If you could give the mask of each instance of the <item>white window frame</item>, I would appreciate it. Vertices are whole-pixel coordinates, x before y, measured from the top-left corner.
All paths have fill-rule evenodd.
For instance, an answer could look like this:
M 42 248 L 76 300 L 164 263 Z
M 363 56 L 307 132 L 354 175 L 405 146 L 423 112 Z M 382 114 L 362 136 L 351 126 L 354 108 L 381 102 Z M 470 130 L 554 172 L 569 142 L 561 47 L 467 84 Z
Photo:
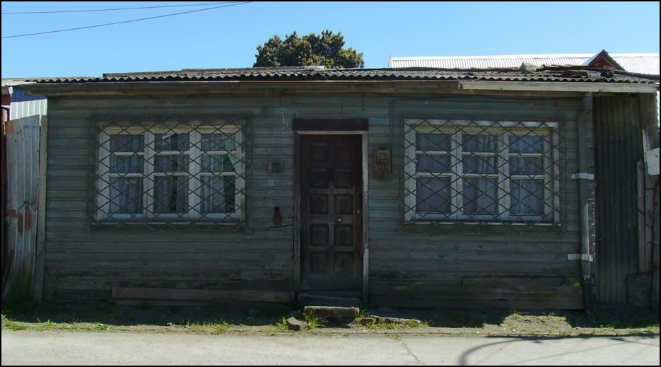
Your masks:
M 225 125 L 218 127 L 210 125 L 180 126 L 173 128 L 162 125 L 157 125 L 152 127 L 134 126 L 124 128 L 117 126 L 108 126 L 101 129 L 99 136 L 98 192 L 96 196 L 97 206 L 95 217 L 97 221 L 126 221 L 146 219 L 159 219 L 198 220 L 202 218 L 232 224 L 245 220 L 244 204 L 245 198 L 245 148 L 243 143 L 245 139 L 245 132 L 237 125 Z M 177 173 L 178 176 L 188 176 L 188 206 L 189 210 L 187 214 L 154 214 L 153 185 L 155 176 L 167 176 L 172 174 L 154 172 L 154 159 L 156 155 L 154 148 L 154 135 L 168 132 L 189 133 L 189 151 L 183 153 L 190 157 L 188 172 Z M 219 155 L 233 154 L 237 160 L 234 172 L 223 172 L 219 174 L 200 172 L 201 155 L 200 138 L 203 133 L 221 133 L 236 136 L 237 148 L 232 151 L 209 151 L 204 154 Z M 203 214 L 199 212 L 201 202 L 199 190 L 202 176 L 215 176 L 219 177 L 236 176 L 235 185 L 234 212 L 214 213 L 207 213 Z M 138 214 L 115 214 L 109 215 L 109 181 L 111 177 L 138 177 L 143 179 L 143 212 Z M 109 172 L 110 168 L 110 156 L 115 155 L 131 155 L 135 153 L 110 152 L 110 136 L 115 134 L 144 135 L 144 151 L 138 154 L 144 156 L 143 173 L 118 174 Z M 168 155 L 181 154 L 181 151 L 160 151 L 158 155 Z
M 446 223 L 466 222 L 472 219 L 477 222 L 498 225 L 506 223 L 517 224 L 560 225 L 559 172 L 558 130 L 559 124 L 555 122 L 535 122 L 443 120 L 404 119 L 407 126 L 405 140 L 410 143 L 405 148 L 406 161 L 404 167 L 406 173 L 405 188 L 405 221 L 413 223 L 429 223 L 433 222 Z M 498 213 L 493 215 L 463 215 L 463 181 L 464 177 L 497 178 L 498 201 L 496 205 Z M 510 186 L 511 179 L 544 179 L 544 216 L 512 215 L 509 210 L 511 201 Z M 417 212 L 417 177 L 451 177 L 451 215 L 434 212 Z M 509 160 L 510 156 L 543 156 L 544 167 L 552 167 L 552 175 L 547 168 L 542 175 L 509 175 Z M 497 137 L 496 153 L 473 153 L 463 152 L 460 142 L 464 133 L 473 134 L 486 133 Z M 522 135 L 544 135 L 544 153 L 509 153 L 509 134 Z M 493 174 L 463 174 L 463 165 L 457 158 L 466 155 L 495 156 L 497 171 Z M 452 135 L 450 151 L 419 151 L 416 146 L 416 133 L 443 133 Z M 451 159 L 450 163 L 451 171 L 442 173 L 416 172 L 417 155 L 450 155 Z M 499 217 L 497 221 L 493 221 L 495 216 Z

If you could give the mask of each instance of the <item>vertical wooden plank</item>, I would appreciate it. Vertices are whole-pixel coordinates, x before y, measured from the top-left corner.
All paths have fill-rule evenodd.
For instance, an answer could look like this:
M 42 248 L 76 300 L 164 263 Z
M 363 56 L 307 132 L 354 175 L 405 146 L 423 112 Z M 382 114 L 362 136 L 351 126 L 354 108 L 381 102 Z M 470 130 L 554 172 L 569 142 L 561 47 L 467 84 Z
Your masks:
M 14 293 L 15 286 L 12 280 L 15 275 L 16 269 L 20 263 L 20 256 L 18 246 L 18 228 L 19 210 L 18 179 L 19 177 L 17 169 L 17 138 L 16 136 L 18 127 L 16 121 L 12 120 L 6 122 L 6 132 L 7 136 L 6 140 L 7 164 L 7 196 L 6 200 L 7 214 L 7 243 L 8 253 L 14 253 L 7 261 L 6 268 L 7 274 L 3 286 L 3 298 L 7 295 Z
M 45 242 L 46 238 L 45 234 L 46 228 L 46 204 L 47 164 L 47 145 L 48 122 L 47 116 L 42 116 L 41 123 L 39 145 L 39 159 L 38 204 L 37 233 L 35 267 L 32 291 L 33 302 L 41 302 L 43 298 L 43 286 L 45 270 Z
M 296 293 L 301 292 L 301 261 L 300 244 L 301 222 L 301 207 L 300 202 L 301 178 L 300 174 L 301 166 L 300 155 L 301 157 L 300 144 L 300 135 L 298 132 L 294 132 L 294 198 L 295 202 L 294 221 L 294 288 Z
M 362 209 L 362 231 L 363 253 L 363 278 L 362 301 L 363 306 L 366 307 L 369 305 L 369 301 L 368 297 L 369 293 L 369 287 L 368 283 L 369 277 L 369 246 L 368 229 L 369 225 L 368 220 L 369 204 L 368 197 L 368 139 L 367 132 L 362 133 L 362 187 L 362 198 L 363 202 Z
M 639 262 L 638 267 L 638 272 L 645 272 L 649 271 L 648 262 L 648 255 L 646 252 L 645 223 L 645 180 L 644 163 L 641 159 L 637 164 L 637 178 L 638 192 L 637 203 L 638 211 L 637 209 L 638 247 L 639 254 L 638 258 Z

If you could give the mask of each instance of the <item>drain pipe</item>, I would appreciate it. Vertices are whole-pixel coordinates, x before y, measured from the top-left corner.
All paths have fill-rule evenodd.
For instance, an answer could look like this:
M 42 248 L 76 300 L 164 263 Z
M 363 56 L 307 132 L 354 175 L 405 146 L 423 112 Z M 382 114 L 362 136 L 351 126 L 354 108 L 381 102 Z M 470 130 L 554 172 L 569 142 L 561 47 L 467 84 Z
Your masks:
M 594 312 L 594 305 L 592 291 L 592 281 L 590 265 L 592 258 L 590 254 L 589 210 L 588 201 L 588 181 L 594 180 L 594 174 L 588 173 L 588 156 L 586 141 L 586 124 L 592 122 L 593 112 L 593 98 L 589 92 L 583 99 L 583 110 L 580 114 L 577 120 L 579 173 L 571 176 L 579 181 L 580 218 L 581 238 L 581 250 L 580 259 L 585 310 L 587 317 L 590 321 L 595 321 Z

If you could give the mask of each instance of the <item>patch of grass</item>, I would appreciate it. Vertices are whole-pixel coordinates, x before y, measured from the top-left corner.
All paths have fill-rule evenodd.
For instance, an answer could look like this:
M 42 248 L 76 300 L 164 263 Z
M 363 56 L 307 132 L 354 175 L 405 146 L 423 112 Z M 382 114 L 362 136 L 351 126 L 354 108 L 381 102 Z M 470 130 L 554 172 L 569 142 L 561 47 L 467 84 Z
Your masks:
M 96 325 L 95 330 L 100 331 L 106 331 L 110 328 L 108 326 L 100 323 Z
M 486 323 L 486 319 L 485 315 L 481 314 L 473 314 L 468 321 L 467 326 L 477 328 L 482 328 L 484 327 Z
M 316 316 L 308 314 L 303 314 L 304 318 L 307 324 L 309 329 L 315 329 L 319 326 L 320 322 L 320 319 Z
M 289 326 L 286 319 L 286 316 L 282 316 L 276 323 L 275 326 L 278 330 L 283 331 L 287 331 L 289 330 Z
M 212 333 L 212 334 L 217 335 L 221 335 L 227 333 L 230 327 L 230 324 L 225 321 L 220 322 L 222 323 L 215 324 L 215 327 Z
M 15 331 L 22 330 L 27 330 L 28 328 L 28 326 L 21 323 L 13 322 L 11 321 L 3 325 L 3 328 L 7 328 L 7 329 Z

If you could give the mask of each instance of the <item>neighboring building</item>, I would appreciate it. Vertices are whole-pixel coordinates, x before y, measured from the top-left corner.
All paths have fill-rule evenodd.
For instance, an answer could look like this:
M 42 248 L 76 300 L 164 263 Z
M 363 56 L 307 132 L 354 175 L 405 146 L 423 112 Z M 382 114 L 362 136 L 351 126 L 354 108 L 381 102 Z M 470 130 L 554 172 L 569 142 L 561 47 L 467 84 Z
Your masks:
M 541 54 L 519 55 L 471 56 L 418 57 L 390 57 L 388 68 L 405 68 L 418 67 L 452 69 L 476 69 L 519 68 L 522 63 L 531 63 L 538 67 L 555 65 L 560 66 L 601 66 L 606 65 L 634 73 L 656 75 L 660 75 L 660 58 L 659 53 L 615 53 L 609 54 L 604 50 L 596 54 Z
M 300 293 L 360 298 L 371 306 L 434 307 L 492 307 L 584 309 L 583 291 L 591 292 L 587 226 L 591 220 L 585 208 L 592 170 L 620 183 L 596 198 L 607 208 L 618 197 L 621 217 L 598 219 L 613 225 L 637 213 L 636 164 L 642 157 L 640 128 L 659 132 L 649 113 L 659 82 L 626 74 L 558 68 L 533 71 L 460 71 L 373 69 L 327 70 L 321 68 L 254 68 L 111 74 L 88 78 L 56 78 L 22 86 L 27 92 L 49 97 L 45 214 L 45 276 L 40 279 L 45 300 L 246 301 L 292 303 Z M 638 227 L 622 226 L 622 246 L 637 245 Z M 605 168 L 617 160 L 630 162 L 612 176 Z M 620 256 L 628 273 L 648 272 Z M 634 109 L 638 113 L 624 125 L 617 116 Z M 612 302 L 626 302 L 627 292 L 614 294 Z
M 610 54 L 604 50 L 596 54 L 541 54 L 519 55 L 473 56 L 414 57 L 390 57 L 388 67 L 393 68 L 412 68 L 416 67 L 448 69 L 476 69 L 519 68 L 523 62 L 529 63 L 538 67 L 547 66 L 579 66 L 601 68 L 606 67 L 633 73 L 660 76 L 660 53 L 614 53 Z M 657 120 L 659 115 L 659 93 L 657 93 Z

